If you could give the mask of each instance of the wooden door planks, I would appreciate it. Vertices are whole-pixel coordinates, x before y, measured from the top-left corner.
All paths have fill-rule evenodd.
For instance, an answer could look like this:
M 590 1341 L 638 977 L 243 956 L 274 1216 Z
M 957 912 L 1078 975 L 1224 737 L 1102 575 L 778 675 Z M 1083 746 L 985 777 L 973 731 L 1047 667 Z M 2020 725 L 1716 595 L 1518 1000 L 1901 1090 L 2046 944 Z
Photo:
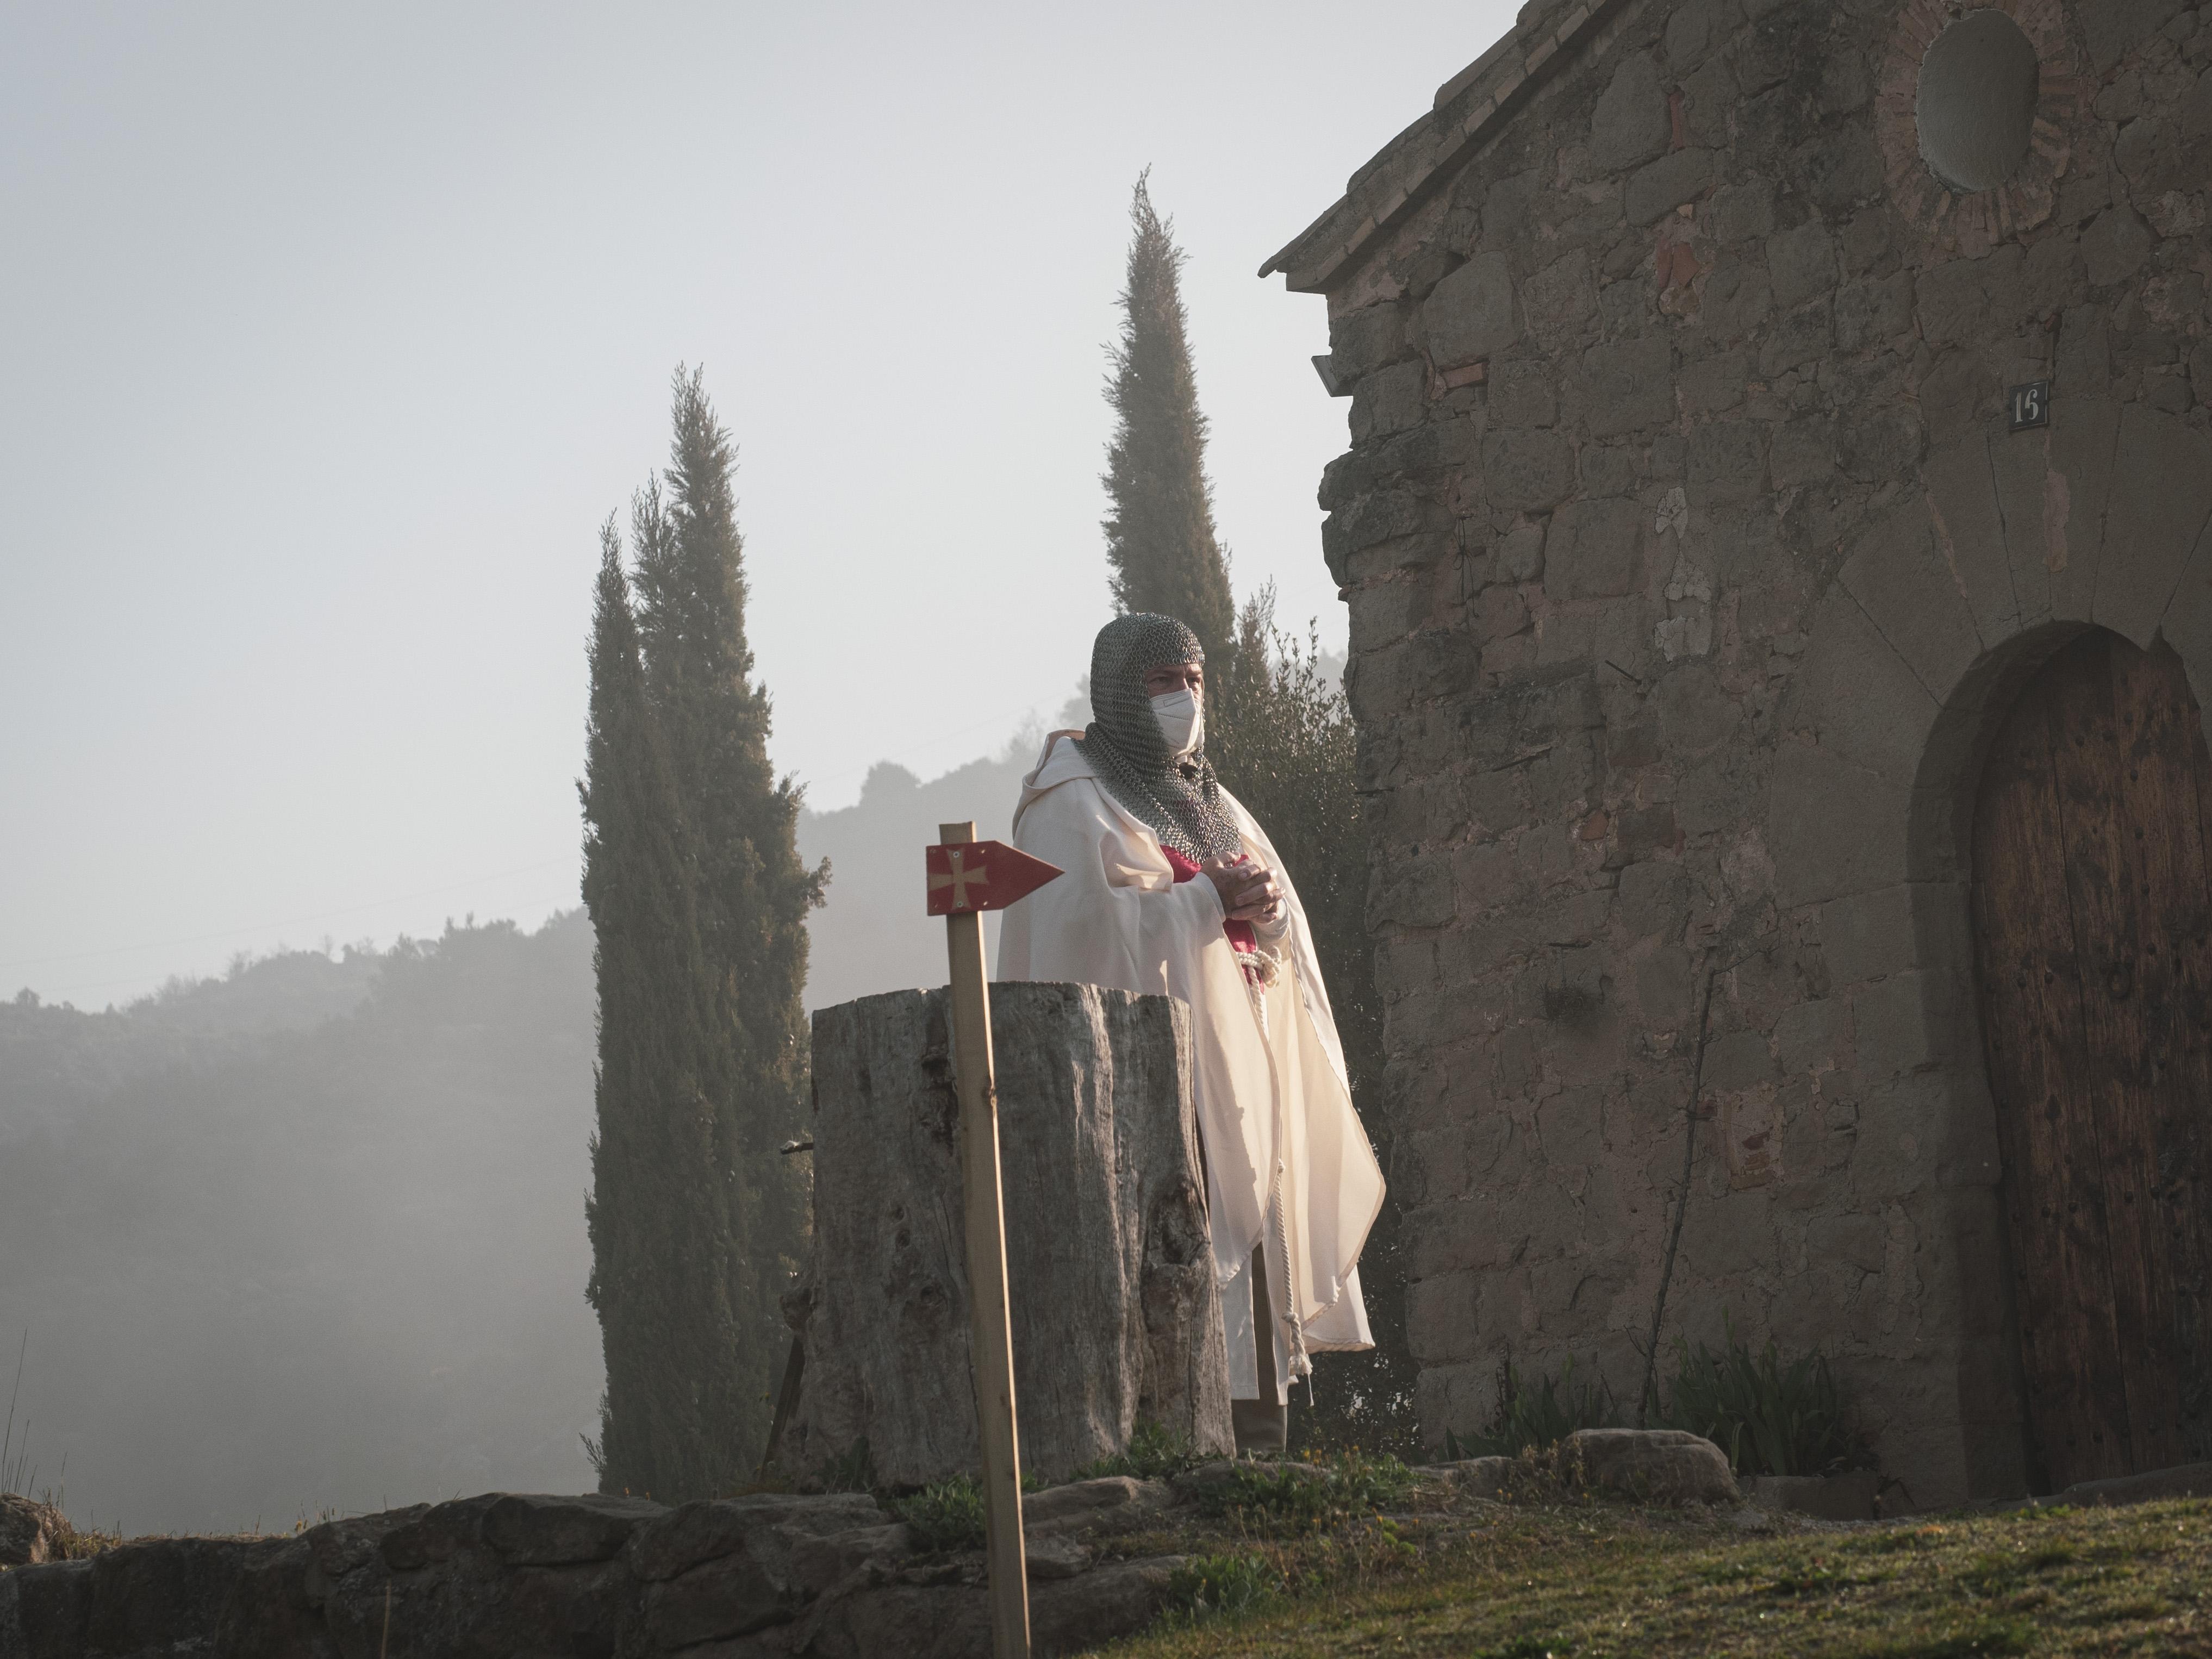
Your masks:
M 2102 1469 L 2094 1449 L 2124 1444 L 2127 1431 L 2125 1395 L 2107 1274 L 2103 1194 L 2094 1128 L 2075 1098 L 2075 1081 L 2087 1072 L 2079 953 L 2064 883 L 2065 842 L 2054 785 L 2052 696 L 2046 679 L 2029 687 L 2007 721 L 1987 763 L 1975 824 L 1975 898 L 1991 1082 L 1997 1104 L 2030 1428 L 2053 1490 Z
M 2047 665 L 2006 720 L 1985 767 L 1975 825 L 1977 944 L 1991 1081 L 1997 1099 L 2030 1425 L 2051 1486 L 2204 1457 L 2212 1369 L 2204 1322 L 2212 1249 L 2203 1206 L 2212 1050 L 2206 1031 L 2212 975 L 2212 879 L 2208 879 L 2207 830 L 2212 829 L 2212 773 L 2184 671 L 2168 648 L 2145 654 L 2112 634 L 2087 634 Z
M 2126 1395 L 2127 1436 L 2119 1444 L 2095 1449 L 2100 1474 L 2124 1474 L 2179 1463 L 2172 1283 L 2165 1241 L 2158 1237 L 2147 1194 L 2154 1182 L 2155 1103 L 2149 1084 L 2154 1042 L 2148 1012 L 2146 909 L 2154 901 L 2145 883 L 2146 807 L 2141 756 L 2128 738 L 2136 721 L 2122 654 L 2141 654 L 2114 636 L 2097 633 L 2070 648 L 2046 675 L 2052 696 L 2052 749 L 2058 810 L 2066 840 L 2065 878 L 2079 953 L 2085 1066 L 2069 1104 L 2086 1116 L 2098 1150 L 2110 1287 Z

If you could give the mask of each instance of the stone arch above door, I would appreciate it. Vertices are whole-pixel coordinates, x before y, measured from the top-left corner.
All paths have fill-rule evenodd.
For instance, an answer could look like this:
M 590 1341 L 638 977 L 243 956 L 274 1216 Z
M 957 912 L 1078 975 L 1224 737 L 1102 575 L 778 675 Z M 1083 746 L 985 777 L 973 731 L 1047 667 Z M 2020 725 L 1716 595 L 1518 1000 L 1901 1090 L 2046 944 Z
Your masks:
M 1802 665 L 1783 705 L 1770 798 L 1770 835 L 1780 901 L 1787 908 L 1902 883 L 1956 882 L 1966 875 L 1964 836 L 1980 746 L 2021 678 L 2082 625 L 2102 625 L 2144 648 L 2162 635 L 2182 657 L 2200 705 L 2212 700 L 2212 431 L 2142 405 L 2083 398 L 2059 401 L 2046 431 L 1972 438 L 1929 456 L 1918 489 L 1908 489 L 1865 531 L 1815 611 Z

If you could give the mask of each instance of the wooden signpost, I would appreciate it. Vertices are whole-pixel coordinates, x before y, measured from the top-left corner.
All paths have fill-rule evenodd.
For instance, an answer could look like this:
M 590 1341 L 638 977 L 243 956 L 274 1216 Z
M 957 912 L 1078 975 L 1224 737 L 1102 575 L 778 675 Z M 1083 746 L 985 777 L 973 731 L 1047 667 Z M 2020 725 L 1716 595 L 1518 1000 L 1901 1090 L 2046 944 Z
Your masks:
M 928 914 L 946 916 L 955 1074 L 961 1115 L 966 1252 L 971 1310 L 971 1348 L 985 1497 L 990 1609 L 994 1659 L 1028 1659 L 1030 1646 L 995 1090 L 981 913 L 1006 907 L 1063 872 L 1056 867 L 997 842 L 976 842 L 973 823 L 942 823 L 939 845 L 927 848 Z

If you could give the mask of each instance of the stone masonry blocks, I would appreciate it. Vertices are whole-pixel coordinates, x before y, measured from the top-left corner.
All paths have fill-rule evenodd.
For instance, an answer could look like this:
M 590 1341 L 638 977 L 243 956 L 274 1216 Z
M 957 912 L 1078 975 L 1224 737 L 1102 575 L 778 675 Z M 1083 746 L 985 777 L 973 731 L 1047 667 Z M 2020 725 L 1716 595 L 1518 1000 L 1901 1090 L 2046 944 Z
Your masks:
M 1843 567 L 1837 579 L 1936 703 L 1945 702 L 1983 653 L 1983 643 L 1957 577 L 1938 548 L 1924 504 L 1916 501 L 1877 520 Z
M 1984 198 L 1935 191 L 1911 137 L 1915 73 L 1939 4 L 1818 6 L 1808 0 L 1658 0 L 1577 23 L 1550 9 L 1542 63 L 1510 51 L 1391 144 L 1290 260 L 1330 292 L 1332 376 L 1349 387 L 1352 447 L 1325 479 L 1323 550 L 1355 613 L 1347 681 L 1381 840 L 1370 896 L 1393 1091 L 1409 1139 L 1401 1158 L 1424 1438 L 1487 1423 L 1503 1360 L 1536 1380 L 1571 1361 L 1632 1389 L 1676 1180 L 1700 990 L 1718 965 L 1690 1206 L 1665 1332 L 1717 1340 L 1724 1307 L 1747 1338 L 1826 1351 L 1885 1462 L 1925 1504 L 2018 1495 L 2024 1475 L 1995 1136 L 1972 985 L 1971 834 L 1982 743 L 2043 655 L 2087 624 L 2171 644 L 2212 694 L 2212 19 L 2176 0 L 2010 0 L 2050 50 L 2032 179 Z M 2002 394 L 2031 379 L 2052 383 L 2050 425 L 2009 431 Z
M 2129 556 L 2100 562 L 2093 610 L 2096 621 L 2147 648 L 2204 528 L 2212 519 L 2212 432 L 2140 404 L 2130 404 L 2123 413 L 2118 443 L 2132 467 L 2161 481 L 2158 489 L 2115 489 L 2107 517 L 2107 545 Z
M 1497 250 L 1478 254 L 1438 283 L 1420 310 L 1419 334 L 1429 358 L 1441 369 L 1488 358 L 1512 346 L 1520 337 L 1518 307 L 1507 254 Z

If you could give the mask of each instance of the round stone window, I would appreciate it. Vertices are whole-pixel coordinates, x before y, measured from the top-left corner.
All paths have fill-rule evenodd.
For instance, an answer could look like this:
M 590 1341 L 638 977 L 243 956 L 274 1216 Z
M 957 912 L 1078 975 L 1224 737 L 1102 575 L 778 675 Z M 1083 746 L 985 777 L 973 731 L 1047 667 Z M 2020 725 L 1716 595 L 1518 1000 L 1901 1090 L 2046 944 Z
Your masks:
M 1954 193 L 1969 194 L 1995 189 L 2012 177 L 2029 154 L 2041 78 L 2037 50 L 2021 27 L 2002 10 L 1981 9 L 1968 12 L 1944 28 L 1929 46 L 1919 68 L 1915 109 L 1920 151 L 1931 173 Z

